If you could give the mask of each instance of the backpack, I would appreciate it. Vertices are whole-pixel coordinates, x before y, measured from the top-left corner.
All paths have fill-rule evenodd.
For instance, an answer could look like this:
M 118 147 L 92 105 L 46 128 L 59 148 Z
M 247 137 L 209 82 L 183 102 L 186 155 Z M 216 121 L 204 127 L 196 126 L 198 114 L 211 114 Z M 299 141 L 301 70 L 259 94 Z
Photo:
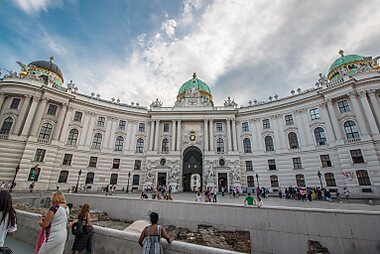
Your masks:
M 76 236 L 80 236 L 84 234 L 85 234 L 85 226 L 82 220 L 79 220 L 79 221 L 73 224 L 72 227 L 72 234 Z

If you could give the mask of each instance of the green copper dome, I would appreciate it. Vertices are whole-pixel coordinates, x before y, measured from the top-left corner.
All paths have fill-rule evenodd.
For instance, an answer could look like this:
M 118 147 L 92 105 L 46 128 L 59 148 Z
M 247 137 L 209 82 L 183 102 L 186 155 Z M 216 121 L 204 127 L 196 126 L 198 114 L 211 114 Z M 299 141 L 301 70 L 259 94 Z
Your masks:
M 354 54 L 346 55 L 343 54 L 343 50 L 340 50 L 339 53 L 341 56 L 333 62 L 334 63 L 330 66 L 329 71 L 327 76 L 329 80 L 341 79 L 340 70 L 342 67 L 346 67 L 348 71 L 348 75 L 353 75 L 357 72 L 356 64 L 363 64 L 367 62 L 369 60 L 362 56 Z
M 197 78 L 195 74 L 194 74 L 192 79 L 189 80 L 183 84 L 179 90 L 178 95 L 185 93 L 186 90 L 191 90 L 192 87 L 194 87 L 200 91 L 203 91 L 207 93 L 211 94 L 211 91 L 207 84 L 205 83 L 201 80 Z
M 334 69 L 342 66 L 348 64 L 358 61 L 360 61 L 364 60 L 364 57 L 358 55 L 352 54 L 350 55 L 346 55 L 339 58 L 335 60 L 333 64 L 330 66 L 329 71 L 330 72 L 334 70 Z

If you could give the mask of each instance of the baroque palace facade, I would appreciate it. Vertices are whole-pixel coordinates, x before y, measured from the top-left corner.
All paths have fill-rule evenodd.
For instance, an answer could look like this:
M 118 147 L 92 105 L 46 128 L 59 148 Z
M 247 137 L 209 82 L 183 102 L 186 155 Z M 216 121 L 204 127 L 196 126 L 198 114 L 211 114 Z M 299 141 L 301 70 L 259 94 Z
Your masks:
M 18 62 L 21 67 L 20 73 L 11 72 L 0 80 L 0 181 L 11 181 L 15 178 L 16 190 L 26 190 L 32 182 L 37 190 L 55 189 L 58 182 L 62 189 L 67 189 L 78 184 L 92 190 L 97 190 L 109 184 L 115 184 L 117 189 L 131 188 L 140 190 L 163 184 L 171 186 L 174 191 L 192 191 L 209 186 L 222 187 L 237 186 L 245 190 L 250 190 L 258 186 L 268 188 L 272 191 L 291 186 L 310 187 L 321 186 L 342 192 L 345 186 L 354 194 L 379 196 L 380 190 L 380 58 L 364 57 L 357 55 L 345 55 L 341 55 L 331 66 L 326 78 L 322 73 L 312 89 L 292 91 L 290 96 L 282 98 L 275 96 L 267 101 L 250 101 L 248 106 L 240 107 L 229 98 L 220 106 L 215 106 L 210 88 L 194 74 L 193 78 L 183 84 L 173 107 L 164 107 L 157 98 L 148 108 L 135 104 L 126 104 L 114 99 L 108 101 L 93 93 L 89 95 L 80 94 L 77 87 L 71 82 L 64 86 L 63 73 L 52 61 L 36 61 L 26 65 Z

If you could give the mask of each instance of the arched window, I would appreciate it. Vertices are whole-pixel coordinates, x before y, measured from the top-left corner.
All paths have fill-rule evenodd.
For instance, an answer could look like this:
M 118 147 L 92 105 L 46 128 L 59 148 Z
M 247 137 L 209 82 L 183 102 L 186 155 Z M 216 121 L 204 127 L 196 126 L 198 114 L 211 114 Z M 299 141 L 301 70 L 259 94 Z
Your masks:
M 325 173 L 325 180 L 327 187 L 335 187 L 336 185 L 335 178 L 333 173 Z
M 111 174 L 110 183 L 110 184 L 115 185 L 117 184 L 118 176 L 118 174 Z
M 102 135 L 100 133 L 96 133 L 93 138 L 92 147 L 92 149 L 100 149 L 102 140 Z
M 39 135 L 39 139 L 45 140 L 49 140 L 50 138 L 50 137 L 52 130 L 53 127 L 52 124 L 48 123 L 44 123 L 41 127 L 41 129 Z
M 75 146 L 77 142 L 79 131 L 76 129 L 71 129 L 68 136 L 67 143 L 69 145 L 71 145 Z
M 162 142 L 162 153 L 166 153 L 165 154 L 169 152 L 169 140 L 166 138 L 164 138 Z
M 243 141 L 243 145 L 244 153 L 250 153 L 252 152 L 251 147 L 251 142 L 249 138 L 245 138 Z
M 290 149 L 295 149 L 299 148 L 298 137 L 297 139 L 297 134 L 293 132 L 290 132 L 288 135 L 288 137 Z
M 365 170 L 359 170 L 357 171 L 356 172 L 356 173 L 359 185 L 362 186 L 364 185 L 365 186 L 371 185 L 371 182 L 367 171 Z
M 217 152 L 218 153 L 224 153 L 224 140 L 222 138 L 218 138 L 216 142 Z
M 0 130 L 0 134 L 7 135 L 9 135 L 11 128 L 13 124 L 13 118 L 9 117 L 7 117 L 4 121 Z
M 134 152 L 139 153 L 143 153 L 144 149 L 144 140 L 142 138 L 138 138 L 136 144 L 136 151 Z
M 60 173 L 58 181 L 58 183 L 66 183 L 67 181 L 69 172 L 66 170 L 62 170 Z
M 319 127 L 318 127 L 314 129 L 314 133 L 317 146 L 318 145 L 325 145 L 327 142 L 325 132 L 323 128 Z
M 273 137 L 271 136 L 266 136 L 265 139 L 265 145 L 266 151 L 274 151 L 274 146 Z
M 115 144 L 115 151 L 121 151 L 123 150 L 124 138 L 122 136 L 118 136 L 116 139 Z
M 94 173 L 92 172 L 88 172 L 86 175 L 85 185 L 86 184 L 93 184 L 94 180 Z
M 270 177 L 271 187 L 279 187 L 278 177 L 275 175 L 271 175 Z
M 305 179 L 303 174 L 298 174 L 297 173 L 296 178 L 297 187 L 303 187 L 307 186 L 305 184 Z
M 344 129 L 347 139 L 355 139 L 360 137 L 357 127 L 355 123 L 356 122 L 349 120 L 351 121 L 346 121 L 344 124 Z

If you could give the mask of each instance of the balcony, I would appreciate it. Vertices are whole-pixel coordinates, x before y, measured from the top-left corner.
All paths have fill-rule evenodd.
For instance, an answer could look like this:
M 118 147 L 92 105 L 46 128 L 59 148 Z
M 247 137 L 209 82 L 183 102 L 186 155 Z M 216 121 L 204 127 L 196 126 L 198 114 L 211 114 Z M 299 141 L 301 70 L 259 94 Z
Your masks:
M 37 141 L 41 143 L 48 143 L 46 144 L 50 143 L 50 140 L 48 139 L 44 139 L 38 138 Z
M 7 134 L 0 134 L 0 139 L 8 139 L 9 135 Z
M 356 137 L 358 138 L 346 139 L 345 138 L 344 143 L 347 144 L 348 144 L 361 141 L 361 138 L 360 137 Z

